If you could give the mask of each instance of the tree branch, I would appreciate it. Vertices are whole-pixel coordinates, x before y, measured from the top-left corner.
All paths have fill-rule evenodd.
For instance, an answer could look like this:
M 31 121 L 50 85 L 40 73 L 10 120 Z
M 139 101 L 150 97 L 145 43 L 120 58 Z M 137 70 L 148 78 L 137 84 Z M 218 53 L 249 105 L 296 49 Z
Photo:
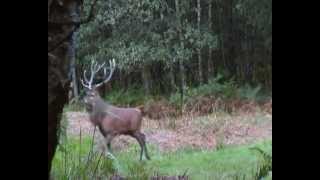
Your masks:
M 93 0 L 93 3 L 91 5 L 88 17 L 79 21 L 72 21 L 74 20 L 66 21 L 52 21 L 48 20 L 48 23 L 55 25 L 76 25 L 76 26 L 90 22 L 93 19 L 94 15 L 94 9 L 98 0 Z
M 67 32 L 65 36 L 60 40 L 54 45 L 50 47 L 48 47 L 48 53 L 51 52 L 57 48 L 63 43 L 69 39 L 72 35 L 75 30 L 82 24 L 88 23 L 89 22 L 93 19 L 94 15 L 94 7 L 95 7 L 98 0 L 93 0 L 93 2 L 90 8 L 89 14 L 88 17 L 82 20 L 78 21 L 71 21 L 73 20 L 67 21 L 62 21 L 60 22 L 56 21 L 52 21 L 48 20 L 48 24 L 55 25 L 63 26 L 64 25 L 71 25 L 76 26 L 70 30 L 72 31 Z

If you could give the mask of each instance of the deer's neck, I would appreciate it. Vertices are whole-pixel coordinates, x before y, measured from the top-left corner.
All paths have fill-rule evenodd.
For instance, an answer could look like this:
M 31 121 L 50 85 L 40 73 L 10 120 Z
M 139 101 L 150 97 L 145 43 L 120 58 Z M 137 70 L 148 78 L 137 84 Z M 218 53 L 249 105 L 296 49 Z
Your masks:
M 94 123 L 92 124 L 98 125 L 107 114 L 107 113 L 109 106 L 109 105 L 100 98 L 98 98 L 92 105 L 92 110 L 93 111 L 89 112 L 90 116 L 90 120 Z
M 107 110 L 108 110 L 108 109 L 110 105 L 102 100 L 100 97 L 95 103 L 94 111 L 97 113 L 104 112 Z

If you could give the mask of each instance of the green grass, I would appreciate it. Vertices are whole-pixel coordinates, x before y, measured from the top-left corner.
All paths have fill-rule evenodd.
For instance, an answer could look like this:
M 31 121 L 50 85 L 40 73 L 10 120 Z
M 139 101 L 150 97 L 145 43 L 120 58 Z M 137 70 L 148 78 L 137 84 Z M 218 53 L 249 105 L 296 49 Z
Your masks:
M 218 150 L 213 150 L 203 151 L 191 149 L 184 149 L 169 153 L 162 153 L 156 148 L 150 145 L 148 146 L 152 161 L 139 161 L 139 149 L 138 145 L 132 145 L 129 149 L 119 152 L 113 153 L 117 160 L 112 160 L 104 156 L 100 156 L 99 152 L 91 156 L 92 160 L 88 162 L 88 154 L 90 154 L 91 146 L 91 139 L 87 137 L 82 139 L 81 146 L 79 139 L 70 138 L 64 146 L 66 151 L 58 149 L 53 162 L 53 176 L 57 179 L 89 179 L 101 177 L 107 177 L 116 171 L 123 176 L 131 177 L 131 179 L 147 179 L 147 177 L 157 173 L 160 175 L 180 175 L 186 172 L 192 180 L 201 179 L 252 179 L 259 174 L 257 171 L 262 161 L 257 151 L 253 150 L 252 147 L 257 147 L 272 156 L 272 140 L 265 141 L 250 145 L 236 146 L 228 146 Z M 266 179 L 272 179 L 272 175 L 268 175 Z M 88 167 L 85 167 L 86 162 Z
M 93 147 L 92 138 L 88 137 L 84 137 L 82 138 L 70 138 L 63 140 L 64 144 L 58 146 L 55 156 L 52 163 L 52 176 L 56 179 L 62 180 L 79 179 L 95 179 L 105 177 L 107 177 L 116 171 L 116 166 L 112 159 L 107 157 L 100 152 L 93 151 Z
M 225 148 L 218 151 L 210 151 L 182 150 L 174 153 L 164 154 L 160 154 L 153 156 L 153 160 L 145 164 L 150 168 L 156 170 L 161 174 L 168 175 L 172 175 L 183 174 L 186 170 L 188 175 L 190 175 L 191 179 L 220 179 L 224 177 L 227 178 L 233 179 L 236 174 L 246 175 L 246 179 L 251 179 L 255 170 L 254 168 L 258 166 L 259 158 L 253 151 L 248 148 L 256 146 L 268 152 L 272 151 L 271 150 L 271 141 L 267 141 L 257 144 L 248 146 L 230 147 Z M 125 162 L 124 158 L 122 162 Z M 132 161 L 126 161 L 129 163 Z

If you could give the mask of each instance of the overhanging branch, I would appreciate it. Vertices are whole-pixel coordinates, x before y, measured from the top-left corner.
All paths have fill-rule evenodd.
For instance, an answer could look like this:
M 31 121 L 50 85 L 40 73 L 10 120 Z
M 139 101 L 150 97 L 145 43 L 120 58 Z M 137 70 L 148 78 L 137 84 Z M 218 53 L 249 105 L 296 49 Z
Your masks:
M 54 21 L 48 20 L 48 23 L 55 25 L 74 25 L 78 26 L 82 24 L 88 23 L 89 22 L 93 19 L 94 15 L 94 11 L 96 4 L 98 0 L 93 0 L 93 3 L 91 5 L 88 17 L 79 21 L 72 21 L 74 20 L 66 21 Z
M 78 27 L 82 24 L 88 23 L 89 22 L 93 19 L 94 15 L 94 11 L 96 4 L 98 0 L 93 0 L 93 2 L 91 5 L 88 17 L 79 21 L 71 21 L 73 20 L 67 21 L 60 21 L 62 22 L 56 21 L 52 21 L 48 20 L 48 26 L 49 24 L 51 25 L 60 26 L 69 25 L 74 26 L 71 30 L 65 33 L 64 33 L 63 37 L 59 40 L 53 40 L 53 42 L 58 42 L 53 45 L 49 47 L 48 48 L 48 53 L 51 52 L 57 48 L 63 43 L 69 39 Z M 49 10 L 49 7 L 48 8 Z

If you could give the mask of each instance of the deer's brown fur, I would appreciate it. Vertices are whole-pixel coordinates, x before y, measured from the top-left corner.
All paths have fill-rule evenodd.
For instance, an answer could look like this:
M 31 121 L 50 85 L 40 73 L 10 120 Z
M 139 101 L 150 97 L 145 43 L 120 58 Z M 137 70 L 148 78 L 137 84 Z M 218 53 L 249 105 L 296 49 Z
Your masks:
M 99 129 L 103 136 L 105 137 L 107 145 L 109 151 L 111 151 L 111 142 L 113 138 L 119 135 L 129 135 L 137 140 L 141 148 L 140 156 L 140 160 L 142 160 L 143 151 L 145 154 L 145 158 L 150 159 L 148 154 L 146 145 L 145 140 L 145 135 L 141 131 L 141 127 L 143 115 L 139 108 L 123 108 L 114 106 L 104 101 L 100 96 L 97 90 L 98 86 L 92 85 L 92 80 L 94 76 L 99 70 L 102 66 L 95 65 L 92 63 L 91 69 L 92 73 L 91 72 L 90 82 L 85 76 L 86 85 L 82 79 L 82 84 L 87 88 L 86 92 L 86 96 L 84 98 L 84 102 L 86 106 L 86 109 L 89 114 L 90 121 L 92 122 L 94 126 L 98 126 Z M 109 81 L 115 67 L 111 67 L 111 73 L 107 79 L 103 83 Z
M 99 127 L 99 129 L 102 134 L 106 139 L 107 145 L 110 152 L 111 150 L 111 142 L 113 138 L 119 135 L 128 135 L 136 139 L 141 147 L 140 160 L 142 159 L 143 152 L 145 152 L 145 157 L 150 160 L 147 150 L 145 140 L 145 135 L 141 131 L 141 125 L 143 116 L 139 108 L 124 108 L 116 107 L 108 103 L 104 102 L 102 98 L 99 96 L 97 91 L 93 90 L 89 90 L 86 94 L 87 94 L 84 100 L 87 110 L 89 114 L 90 120 L 94 125 Z

